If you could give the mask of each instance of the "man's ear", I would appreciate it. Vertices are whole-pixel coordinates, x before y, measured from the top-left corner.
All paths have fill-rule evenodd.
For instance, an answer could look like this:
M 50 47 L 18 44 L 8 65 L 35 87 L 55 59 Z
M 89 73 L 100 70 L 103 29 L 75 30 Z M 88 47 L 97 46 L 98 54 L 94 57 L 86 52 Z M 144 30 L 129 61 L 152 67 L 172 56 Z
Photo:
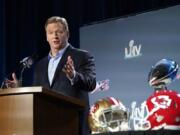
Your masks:
M 48 39 L 47 32 L 45 36 L 46 36 L 46 41 L 49 42 Z
M 68 30 L 67 32 L 67 36 L 69 40 L 70 35 Z
M 47 43 L 48 41 L 47 30 L 45 27 L 45 34 Z

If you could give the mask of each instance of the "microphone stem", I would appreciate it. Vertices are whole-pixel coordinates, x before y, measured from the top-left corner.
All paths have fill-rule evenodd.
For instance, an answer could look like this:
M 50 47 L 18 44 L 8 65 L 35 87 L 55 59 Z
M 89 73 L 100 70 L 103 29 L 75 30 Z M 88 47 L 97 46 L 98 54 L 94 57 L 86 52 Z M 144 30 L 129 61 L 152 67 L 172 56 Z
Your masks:
M 22 85 L 23 77 L 23 73 L 26 67 L 24 65 L 23 67 L 20 74 L 19 83 L 20 88 Z
M 1 85 L 1 89 L 3 89 L 5 84 L 5 80 L 4 79 Z

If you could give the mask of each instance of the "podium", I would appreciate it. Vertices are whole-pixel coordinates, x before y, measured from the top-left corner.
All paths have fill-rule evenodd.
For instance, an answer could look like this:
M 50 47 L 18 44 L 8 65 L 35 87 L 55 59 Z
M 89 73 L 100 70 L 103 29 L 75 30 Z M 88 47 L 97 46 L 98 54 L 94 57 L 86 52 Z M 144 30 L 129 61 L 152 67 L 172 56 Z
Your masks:
M 85 102 L 75 98 L 66 96 L 62 94 L 52 91 L 54 90 L 49 90 L 42 87 L 21 87 L 23 88 L 18 88 L 6 89 L 0 90 L 0 135 L 79 135 L 79 113 L 85 106 Z

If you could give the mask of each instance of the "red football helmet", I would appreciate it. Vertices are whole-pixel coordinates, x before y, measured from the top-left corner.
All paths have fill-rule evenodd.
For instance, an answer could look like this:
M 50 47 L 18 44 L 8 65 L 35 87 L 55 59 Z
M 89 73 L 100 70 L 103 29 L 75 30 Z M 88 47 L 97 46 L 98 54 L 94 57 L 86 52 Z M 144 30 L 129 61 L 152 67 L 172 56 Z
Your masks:
M 166 129 L 173 129 L 175 130 L 180 129 L 180 94 L 176 93 L 175 91 L 169 90 L 159 90 L 161 91 L 157 91 L 146 100 L 144 104 L 147 111 L 147 115 L 143 120 L 142 118 L 141 123 L 138 123 L 138 128 L 136 128 L 137 131 L 138 129 L 142 130 L 146 130 L 150 129 L 155 130 L 163 128 Z

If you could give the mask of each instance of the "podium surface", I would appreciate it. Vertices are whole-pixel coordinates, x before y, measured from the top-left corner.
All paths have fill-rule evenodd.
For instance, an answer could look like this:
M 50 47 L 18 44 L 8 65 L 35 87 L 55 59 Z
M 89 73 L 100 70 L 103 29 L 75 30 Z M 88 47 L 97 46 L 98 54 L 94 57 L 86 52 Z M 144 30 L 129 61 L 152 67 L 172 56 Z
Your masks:
M 0 134 L 5 135 L 79 135 L 79 113 L 85 106 L 85 102 L 75 98 L 66 96 L 51 90 L 46 89 L 42 87 L 24 87 L 20 88 L 4 89 L 0 91 Z

